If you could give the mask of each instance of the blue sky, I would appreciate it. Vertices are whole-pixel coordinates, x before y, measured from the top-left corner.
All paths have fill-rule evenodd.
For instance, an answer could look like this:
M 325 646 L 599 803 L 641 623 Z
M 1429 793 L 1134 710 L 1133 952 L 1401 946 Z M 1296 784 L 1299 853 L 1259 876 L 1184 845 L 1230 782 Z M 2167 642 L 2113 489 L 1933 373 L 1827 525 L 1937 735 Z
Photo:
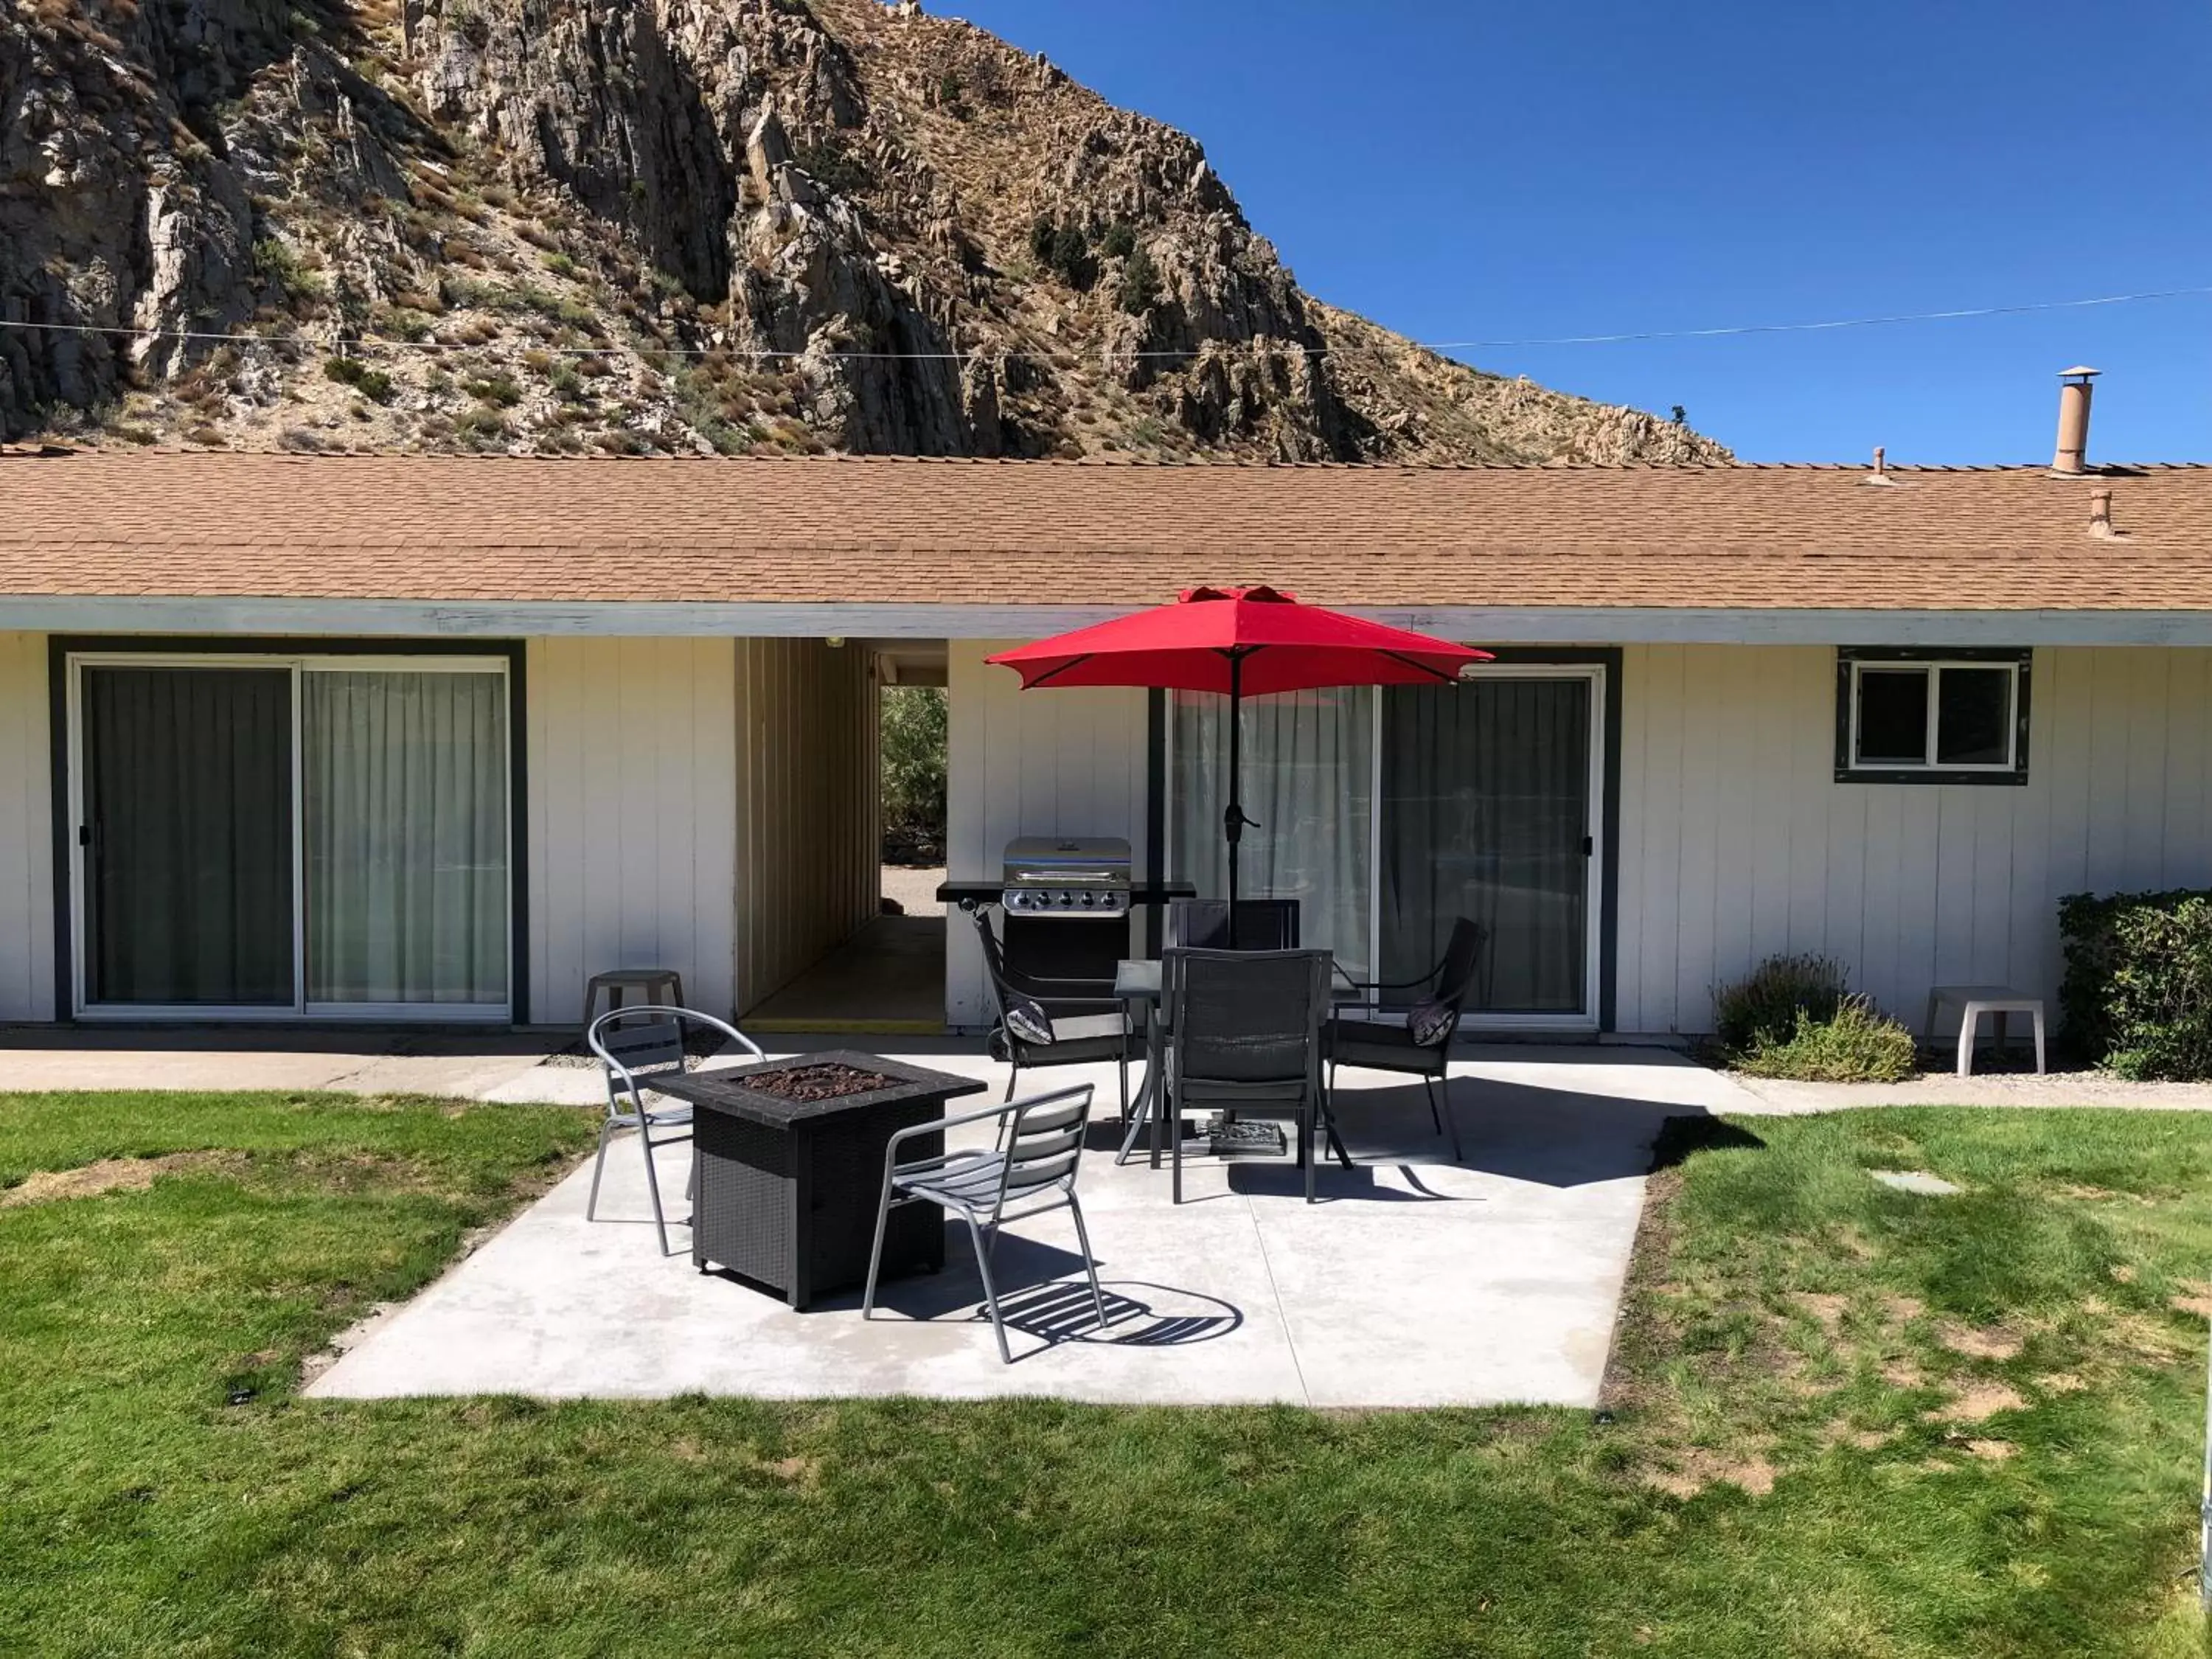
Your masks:
M 2212 285 L 2212 9 L 2199 0 L 1861 0 L 1856 5 L 1713 0 L 1695 8 L 1619 3 L 1449 4 L 1415 0 L 927 0 L 1050 58 L 1111 100 L 1192 131 L 1307 289 L 1424 341 L 1497 340 L 1846 318 Z M 2078 362 L 2102 368 L 2092 456 L 2109 459 L 2212 459 L 2212 295 L 2094 310 L 1723 340 L 1468 350 L 1480 367 L 1662 413 L 1673 404 L 1747 459 L 1859 460 L 1881 442 L 1894 460 L 1959 464 L 2047 459 L 2054 430 L 2057 371 Z

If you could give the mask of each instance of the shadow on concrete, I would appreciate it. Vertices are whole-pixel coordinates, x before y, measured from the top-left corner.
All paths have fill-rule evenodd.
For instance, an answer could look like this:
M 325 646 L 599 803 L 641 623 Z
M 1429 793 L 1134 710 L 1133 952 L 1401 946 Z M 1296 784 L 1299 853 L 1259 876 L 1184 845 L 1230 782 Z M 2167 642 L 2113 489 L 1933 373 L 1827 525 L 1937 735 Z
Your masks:
M 1687 1129 L 1671 1132 L 1683 1145 L 1758 1145 L 1756 1139 L 1682 1103 L 1608 1096 L 1480 1078 L 1455 1078 L 1448 1092 L 1462 1152 L 1457 1168 L 1561 1188 L 1645 1176 L 1654 1168 L 1670 1123 L 1713 1123 L 1720 1141 L 1694 1141 Z M 1347 1171 L 1330 1158 L 1321 1165 L 1316 1184 L 1317 1198 L 1396 1203 L 1438 1201 L 1440 1197 L 1418 1178 L 1419 1168 L 1452 1167 L 1449 1139 L 1435 1129 L 1426 1096 L 1419 1084 L 1340 1091 L 1334 1100 L 1336 1121 L 1356 1167 Z M 1267 1163 L 1237 1161 L 1230 1169 L 1230 1189 L 1247 1196 L 1304 1196 L 1304 1173 L 1287 1158 Z M 1413 1189 L 1378 1182 L 1377 1171 L 1396 1168 Z
M 1422 1182 L 1414 1165 L 1357 1162 L 1349 1170 L 1328 1158 L 1316 1172 L 1316 1194 L 1318 1200 L 1352 1200 L 1395 1204 L 1424 1204 L 1480 1201 L 1439 1193 Z M 1230 1192 L 1239 1196 L 1304 1199 L 1304 1171 L 1288 1158 L 1265 1163 L 1237 1161 L 1228 1170 Z M 1387 1185 L 1378 1178 L 1385 1170 L 1395 1170 L 1406 1187 Z M 1185 1203 L 1205 1201 L 1204 1195 L 1188 1195 Z
M 1008 1329 L 1038 1340 L 1045 1346 L 1014 1355 L 1014 1364 L 1070 1342 L 1152 1348 L 1186 1346 L 1228 1336 L 1243 1326 L 1244 1315 L 1233 1304 L 1195 1292 L 1145 1284 L 1101 1284 L 1107 1324 L 1100 1329 L 1087 1282 L 1079 1277 L 1010 1292 L 1000 1291 L 1001 1316 Z M 1127 1289 L 1152 1291 L 1164 1298 L 1202 1303 L 1218 1311 L 1160 1313 L 1150 1300 L 1127 1294 Z M 970 1316 L 971 1322 L 988 1324 L 988 1310 L 979 1305 Z
M 1101 1280 L 1108 1325 L 1100 1330 L 1081 1256 L 1071 1250 L 1009 1232 L 1002 1234 L 991 1262 L 1008 1332 L 1018 1332 L 1044 1343 L 1044 1347 L 1015 1353 L 1015 1363 L 1046 1349 L 1074 1341 L 1148 1347 L 1181 1346 L 1226 1336 L 1243 1325 L 1242 1309 L 1202 1292 L 1143 1282 Z M 877 1289 L 877 1314 L 926 1323 L 962 1315 L 969 1322 L 989 1322 L 965 1224 L 947 1222 L 944 1271 L 884 1280 Z M 860 1305 L 860 1292 L 848 1291 L 818 1303 L 818 1308 L 849 1310 Z

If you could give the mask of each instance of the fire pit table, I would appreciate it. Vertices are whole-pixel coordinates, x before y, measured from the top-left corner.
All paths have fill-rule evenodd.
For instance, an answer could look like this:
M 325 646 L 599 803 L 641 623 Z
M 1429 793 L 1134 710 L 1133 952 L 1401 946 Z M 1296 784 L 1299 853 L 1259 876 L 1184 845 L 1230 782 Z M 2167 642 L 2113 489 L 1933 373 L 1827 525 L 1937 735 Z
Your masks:
M 821 1293 L 864 1282 L 872 1247 L 888 1141 L 895 1131 L 944 1116 L 948 1101 L 983 1091 L 979 1081 L 859 1053 L 830 1051 L 731 1070 L 641 1078 L 641 1084 L 693 1104 L 696 1181 L 693 1221 L 693 1259 L 702 1273 L 714 1263 L 803 1310 Z M 942 1210 L 915 1202 L 892 1210 L 884 1248 L 884 1274 L 940 1269 L 945 1257 Z M 942 1153 L 941 1135 L 907 1142 L 902 1153 L 913 1158 Z

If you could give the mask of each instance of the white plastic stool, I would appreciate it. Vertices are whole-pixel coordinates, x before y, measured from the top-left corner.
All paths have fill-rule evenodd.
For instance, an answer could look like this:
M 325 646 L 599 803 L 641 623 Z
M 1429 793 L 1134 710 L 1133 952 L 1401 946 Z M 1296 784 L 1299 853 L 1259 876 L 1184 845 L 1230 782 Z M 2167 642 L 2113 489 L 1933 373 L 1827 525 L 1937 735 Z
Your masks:
M 2007 1040 L 2008 1014 L 2022 1012 L 2032 1015 L 2037 1073 L 2041 1075 L 2046 1069 L 2045 1001 L 2004 986 L 1939 986 L 1930 989 L 1924 1035 L 1933 1042 L 1939 1010 L 1945 1002 L 1955 1002 L 1962 1005 L 1955 1073 L 1961 1077 L 1971 1076 L 1974 1039 L 1979 1018 L 1984 1012 L 1996 1016 L 1996 1042 L 2001 1049 Z

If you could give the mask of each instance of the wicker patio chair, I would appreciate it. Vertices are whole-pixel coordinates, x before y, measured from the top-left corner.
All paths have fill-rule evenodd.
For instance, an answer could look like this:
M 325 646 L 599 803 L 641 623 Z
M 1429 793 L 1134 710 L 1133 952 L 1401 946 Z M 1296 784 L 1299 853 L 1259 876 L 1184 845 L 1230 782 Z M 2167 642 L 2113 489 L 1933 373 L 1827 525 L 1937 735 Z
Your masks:
M 1000 1045 L 1011 1066 L 1005 1099 L 1011 1102 L 1022 1069 L 1114 1060 L 1118 1069 L 1121 1116 L 1127 1117 L 1130 1020 L 1127 1006 L 1113 1000 L 1111 982 L 1032 977 L 1014 973 L 1006 966 L 1003 951 L 986 913 L 971 912 L 984 958 L 994 1012 L 994 1042 Z
M 1348 1169 L 1351 1163 L 1330 1120 L 1322 1082 L 1322 1029 L 1328 1009 L 1332 958 L 1327 951 L 1218 951 L 1171 948 L 1164 954 L 1164 989 L 1170 1030 L 1167 1085 L 1173 1103 L 1168 1130 L 1173 1145 L 1173 1200 L 1182 1200 L 1182 1135 L 1178 1115 L 1184 1110 L 1212 1108 L 1238 1118 L 1286 1118 L 1297 1123 L 1297 1158 L 1305 1172 L 1305 1200 L 1314 1202 L 1317 1134 L 1325 1127 L 1336 1155 Z
M 691 1139 L 693 1109 L 688 1103 L 668 1102 L 649 1107 L 644 1098 L 656 1075 L 688 1069 L 687 1034 L 695 1028 L 719 1031 L 733 1050 L 756 1062 L 766 1058 L 763 1049 L 735 1028 L 712 1016 L 676 1006 L 617 1007 L 594 1019 L 586 1031 L 587 1046 L 603 1065 L 607 1092 L 607 1114 L 602 1121 L 586 1211 L 587 1222 L 593 1218 L 611 1136 L 621 1128 L 636 1128 L 643 1153 L 648 1191 L 663 1255 L 668 1255 L 667 1231 L 653 1159 L 655 1147 Z M 686 1193 L 689 1200 L 696 1180 L 696 1164 Z
M 1455 919 L 1443 957 L 1427 973 L 1413 980 L 1396 982 L 1340 981 L 1347 988 L 1358 992 L 1425 990 L 1430 994 L 1410 1009 L 1405 1024 L 1337 1014 L 1329 1020 L 1327 1036 L 1330 1093 L 1334 1095 L 1337 1068 L 1342 1064 L 1420 1078 L 1437 1133 L 1449 1134 L 1455 1162 L 1462 1157 L 1456 1126 L 1449 1110 L 1448 1066 L 1451 1044 L 1484 959 L 1489 934 L 1480 924 L 1463 916 Z
M 968 1224 L 988 1307 L 1003 1363 L 1012 1363 L 992 1263 L 1002 1224 L 1066 1208 L 1073 1220 L 1100 1330 L 1107 1326 L 1106 1311 L 1076 1188 L 1093 1095 L 1092 1085 L 1085 1084 L 902 1129 L 890 1139 L 864 1300 L 863 1318 L 871 1318 L 890 1213 L 896 1205 L 918 1200 L 939 1205 Z M 963 1150 L 901 1164 L 898 1157 L 902 1142 L 993 1119 L 999 1120 L 1000 1151 Z

